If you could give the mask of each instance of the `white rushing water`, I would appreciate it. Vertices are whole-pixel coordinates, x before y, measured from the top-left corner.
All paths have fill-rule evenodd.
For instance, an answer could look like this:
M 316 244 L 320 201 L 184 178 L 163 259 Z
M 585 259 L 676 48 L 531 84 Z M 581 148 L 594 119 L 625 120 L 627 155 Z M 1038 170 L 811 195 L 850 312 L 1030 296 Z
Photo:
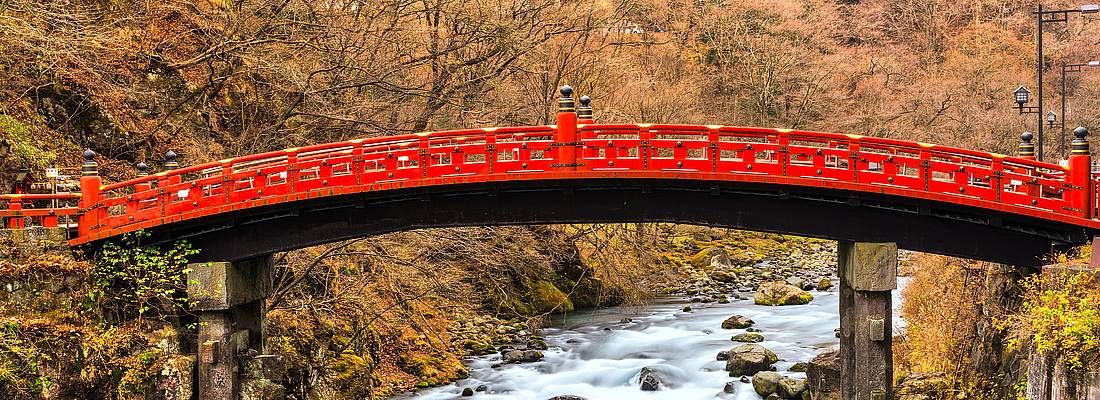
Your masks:
M 840 343 L 833 330 L 839 326 L 839 298 L 835 289 L 831 292 L 813 292 L 815 299 L 808 305 L 775 307 L 754 305 L 751 300 L 740 300 L 727 304 L 693 304 L 680 299 L 668 299 L 643 308 L 614 308 L 573 314 L 540 332 L 550 346 L 541 362 L 495 366 L 500 363 L 500 354 L 469 359 L 471 378 L 450 385 L 410 394 L 409 399 L 455 399 L 465 387 L 487 386 L 488 392 L 474 394 L 476 399 L 544 400 L 559 395 L 577 395 L 591 400 L 614 399 L 659 399 L 680 400 L 703 399 L 760 399 L 749 383 L 743 383 L 723 370 L 725 362 L 716 360 L 716 354 L 740 344 L 732 341 L 731 336 L 746 331 L 742 329 L 721 329 L 721 322 L 731 315 L 740 314 L 753 319 L 766 340 L 759 344 L 775 352 L 781 360 L 775 367 L 782 375 L 805 378 L 805 374 L 786 371 L 796 362 L 808 362 L 817 354 Z M 660 368 L 668 378 L 668 386 L 658 391 L 640 391 L 638 379 L 639 371 L 645 366 Z M 736 382 L 736 392 L 731 395 L 721 393 L 726 382 Z M 900 305 L 899 290 L 907 281 L 903 278 L 894 294 L 895 309 Z M 895 332 L 904 325 L 895 312 Z M 681 312 L 685 304 L 693 307 L 693 312 Z M 634 322 L 620 323 L 621 318 L 632 318 Z

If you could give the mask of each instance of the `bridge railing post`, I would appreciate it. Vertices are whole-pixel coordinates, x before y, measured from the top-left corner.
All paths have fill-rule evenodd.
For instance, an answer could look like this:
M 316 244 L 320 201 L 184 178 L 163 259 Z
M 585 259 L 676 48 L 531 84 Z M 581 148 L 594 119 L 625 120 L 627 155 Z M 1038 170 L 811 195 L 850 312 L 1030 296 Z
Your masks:
M 25 227 L 24 220 L 23 216 L 13 216 L 7 218 L 7 221 L 5 221 L 5 228 L 10 229 L 22 229 Z M 22 210 L 22 201 L 19 197 L 14 197 L 9 200 L 8 205 L 8 210 L 13 211 L 17 211 Z
M 134 184 L 134 189 L 126 203 L 126 212 L 131 215 L 136 212 L 140 211 L 140 206 L 141 198 L 133 196 L 134 194 L 143 192 L 149 189 L 149 184 L 146 182 Z M 142 178 L 147 176 L 148 167 L 145 163 L 141 162 L 136 165 L 138 171 L 137 178 Z
M 82 167 L 80 186 L 81 193 L 78 205 L 82 212 L 78 220 L 78 236 L 84 236 L 89 235 L 94 226 L 99 223 L 99 212 L 94 209 L 99 201 L 101 189 L 102 180 L 98 173 L 98 165 L 95 159 L 96 153 L 89 149 L 86 149 L 83 154 L 84 161 Z
M 991 160 L 991 171 L 989 179 L 991 188 L 994 190 L 995 196 L 995 200 L 999 203 L 1002 199 L 1002 194 L 1004 190 L 1004 161 L 1002 155 L 995 155 Z
M 848 145 L 849 168 L 850 168 L 852 175 L 852 181 L 858 184 L 859 180 L 860 155 L 861 143 L 860 137 L 856 136 L 849 136 Z
M 1032 142 L 1034 137 L 1032 133 L 1027 130 L 1020 135 L 1021 140 L 1018 146 L 1017 153 L 1017 157 L 1029 160 L 1035 160 L 1035 146 Z M 1029 197 L 1038 198 L 1041 192 L 1041 185 L 1038 185 L 1031 182 L 1023 182 L 1025 192 Z
M 584 141 L 596 138 L 595 131 L 590 129 L 583 129 L 578 126 L 577 152 L 577 156 L 579 167 L 589 171 L 591 168 L 588 163 L 600 158 L 600 149 L 586 146 Z M 591 102 L 591 98 L 586 95 L 579 98 L 579 104 L 577 113 L 578 117 L 578 124 L 581 125 L 595 124 Z M 614 149 L 607 149 L 609 159 Z
M 573 90 L 570 86 L 566 85 L 560 89 L 561 97 L 558 102 L 557 125 L 555 144 L 557 148 L 557 166 L 566 170 L 577 170 L 577 152 L 578 142 L 577 131 L 578 117 L 576 111 L 575 102 L 572 96 Z
M 785 130 L 779 130 L 777 137 L 778 152 L 777 156 L 779 157 L 777 161 L 781 164 L 782 172 L 782 176 L 787 176 L 790 158 L 789 146 L 789 130 L 783 129 Z
M 498 156 L 496 142 L 497 144 L 497 134 L 495 129 L 485 129 L 485 157 L 487 165 L 487 169 L 489 174 L 496 172 L 496 165 Z M 429 144 L 426 137 L 421 143 L 421 154 L 423 154 L 425 169 L 424 168 L 425 177 L 427 177 L 427 172 L 426 165 L 431 160 L 427 160 Z
M 1087 140 L 1088 130 L 1083 127 L 1078 127 L 1073 132 L 1075 137 L 1071 143 L 1071 150 L 1068 162 L 1067 184 L 1072 189 L 1070 196 L 1070 207 L 1080 212 L 1080 216 L 1086 219 L 1091 219 L 1092 205 L 1090 201 L 1094 189 L 1092 185 L 1091 158 L 1089 144 Z
M 287 149 L 286 152 L 287 159 L 286 176 L 285 180 L 288 188 L 288 193 L 296 193 L 297 182 L 299 177 L 298 170 L 298 160 L 297 149 Z M 360 163 L 360 167 L 357 171 L 357 174 L 363 174 L 364 169 Z M 361 153 L 362 146 L 357 144 L 357 147 Z

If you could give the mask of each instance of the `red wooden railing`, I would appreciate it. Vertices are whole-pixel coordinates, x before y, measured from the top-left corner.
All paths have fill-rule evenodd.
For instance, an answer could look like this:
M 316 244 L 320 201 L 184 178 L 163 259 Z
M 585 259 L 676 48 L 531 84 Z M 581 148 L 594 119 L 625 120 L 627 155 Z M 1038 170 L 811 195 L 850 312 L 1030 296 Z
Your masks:
M 84 176 L 81 194 L 0 196 L 1 217 L 7 227 L 57 226 L 59 217 L 79 215 L 79 231 L 71 243 L 79 244 L 168 223 L 278 203 L 318 197 L 403 188 L 477 182 L 552 179 L 623 178 L 690 179 L 820 187 L 910 197 L 983 208 L 1100 229 L 1093 216 L 1100 215 L 1100 180 L 1088 171 L 1087 154 L 1065 167 L 1025 158 L 898 140 L 831 133 L 748 127 L 688 125 L 606 124 L 576 123 L 576 114 L 564 111 L 558 125 L 472 129 L 351 140 L 252 155 L 182 168 L 103 186 L 96 175 Z M 28 209 L 27 204 L 40 200 L 60 199 L 70 202 L 81 197 L 79 207 Z

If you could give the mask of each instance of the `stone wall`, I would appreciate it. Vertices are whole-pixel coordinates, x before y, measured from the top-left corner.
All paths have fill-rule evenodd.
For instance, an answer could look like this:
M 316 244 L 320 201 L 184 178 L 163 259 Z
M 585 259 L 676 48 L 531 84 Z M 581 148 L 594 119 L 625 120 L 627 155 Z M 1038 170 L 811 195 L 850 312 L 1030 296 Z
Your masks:
M 52 253 L 69 251 L 66 228 L 50 228 L 34 227 L 25 229 L 0 229 L 0 259 L 6 259 L 14 261 L 18 261 L 30 256 Z

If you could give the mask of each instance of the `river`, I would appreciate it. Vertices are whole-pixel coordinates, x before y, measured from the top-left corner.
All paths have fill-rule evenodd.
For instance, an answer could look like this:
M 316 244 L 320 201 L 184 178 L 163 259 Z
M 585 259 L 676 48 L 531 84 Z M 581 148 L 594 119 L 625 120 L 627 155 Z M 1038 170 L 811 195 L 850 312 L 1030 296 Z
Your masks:
M 723 370 L 725 362 L 716 361 L 716 354 L 740 344 L 730 340 L 731 336 L 745 331 L 720 329 L 721 321 L 736 313 L 752 318 L 766 339 L 761 345 L 775 352 L 782 360 L 775 366 L 783 375 L 805 378 L 805 373 L 786 372 L 795 362 L 807 362 L 820 352 L 839 344 L 833 330 L 839 326 L 839 297 L 835 289 L 830 292 L 813 292 L 815 299 L 808 305 L 775 307 L 754 305 L 751 300 L 739 300 L 726 304 L 699 304 L 676 298 L 663 299 L 644 307 L 620 307 L 574 313 L 555 321 L 554 325 L 541 331 L 550 348 L 541 362 L 492 367 L 500 362 L 499 354 L 468 359 L 471 378 L 445 386 L 421 391 L 404 397 L 418 400 L 454 399 L 466 388 L 487 387 L 487 392 L 474 394 L 476 399 L 544 400 L 559 395 L 578 395 L 592 400 L 611 399 L 659 399 L 680 400 L 703 399 L 760 399 L 749 383 L 741 383 Z M 673 377 L 670 386 L 658 391 L 647 392 L 639 389 L 638 377 L 640 368 L 654 365 Z M 907 278 L 899 278 L 899 290 L 894 291 L 895 332 L 905 327 L 896 312 L 901 301 L 900 290 L 907 282 Z M 726 382 L 737 382 L 735 394 L 722 394 Z M 692 306 L 692 312 L 681 311 L 686 306 Z M 631 318 L 633 322 L 621 323 L 622 318 Z

